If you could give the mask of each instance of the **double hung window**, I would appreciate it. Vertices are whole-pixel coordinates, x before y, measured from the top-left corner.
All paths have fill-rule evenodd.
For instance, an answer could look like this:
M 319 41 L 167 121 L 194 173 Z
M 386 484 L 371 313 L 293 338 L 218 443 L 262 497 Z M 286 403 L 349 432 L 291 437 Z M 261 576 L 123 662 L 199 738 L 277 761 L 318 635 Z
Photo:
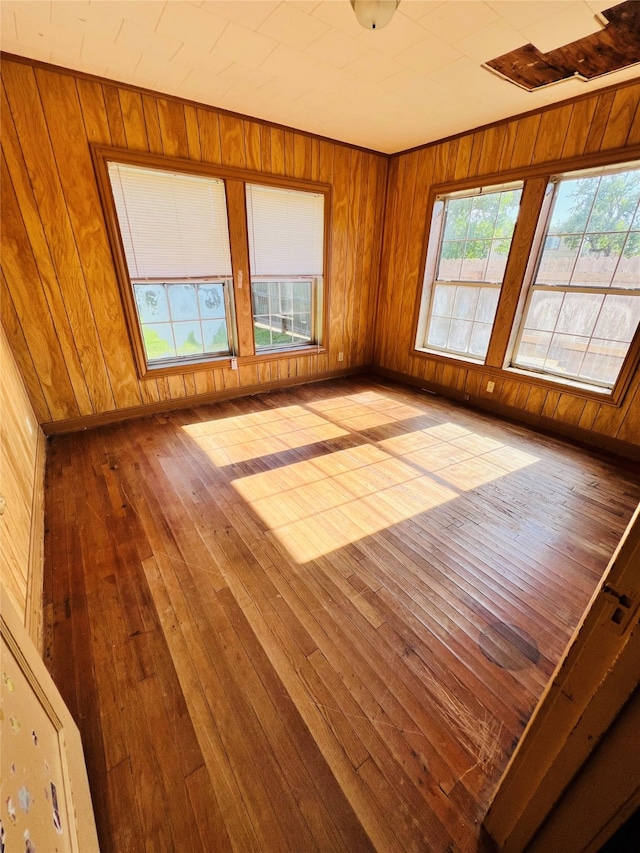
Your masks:
M 561 178 L 552 182 L 553 199 L 545 235 L 512 362 L 514 366 L 610 389 L 614 386 L 640 320 L 640 169 Z
M 231 259 L 224 183 L 220 180 L 193 175 L 138 167 L 112 161 L 107 165 L 146 358 L 149 364 L 166 364 L 176 360 L 202 359 L 206 355 L 222 354 L 231 352 L 230 317 L 228 293 L 231 275 Z
M 255 346 L 257 351 L 292 346 L 302 346 L 321 342 L 324 250 L 324 194 L 248 183 L 245 187 Z
M 417 340 L 418 349 L 432 350 L 482 361 L 486 355 L 519 208 L 522 184 L 498 189 L 482 189 L 438 198 L 435 203 L 431 233 L 431 256 L 427 260 L 424 288 L 423 310 Z

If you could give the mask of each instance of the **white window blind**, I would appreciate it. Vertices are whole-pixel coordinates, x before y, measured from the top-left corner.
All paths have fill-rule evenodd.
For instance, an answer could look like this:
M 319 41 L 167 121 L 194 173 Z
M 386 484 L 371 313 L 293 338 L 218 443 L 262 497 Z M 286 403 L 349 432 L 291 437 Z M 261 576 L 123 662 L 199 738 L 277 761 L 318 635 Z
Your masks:
M 217 179 L 140 167 L 109 161 L 108 168 L 129 272 L 131 279 L 228 276 L 232 274 L 224 182 Z
M 246 184 L 247 217 L 251 270 L 253 276 L 323 276 L 324 214 L 324 198 L 323 194 L 256 185 Z

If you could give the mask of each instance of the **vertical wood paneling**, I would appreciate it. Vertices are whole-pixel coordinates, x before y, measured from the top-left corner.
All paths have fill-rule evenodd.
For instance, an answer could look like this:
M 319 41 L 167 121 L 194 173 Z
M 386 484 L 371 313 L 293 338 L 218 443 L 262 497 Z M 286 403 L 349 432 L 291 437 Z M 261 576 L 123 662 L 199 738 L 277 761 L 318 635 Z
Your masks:
M 563 426 L 589 430 L 628 442 L 640 443 L 640 376 L 635 376 L 620 406 L 585 398 L 560 389 L 550 389 L 500 371 L 526 261 L 524 255 L 509 286 L 508 300 L 502 300 L 494 347 L 487 359 L 494 369 L 491 375 L 440 359 L 412 355 L 412 336 L 415 330 L 415 302 L 422 288 L 422 248 L 428 223 L 427 199 L 433 185 L 477 176 L 480 187 L 483 174 L 498 175 L 502 172 L 640 143 L 640 83 L 605 92 L 555 108 L 550 108 L 451 140 L 391 158 L 390 162 L 376 327 L 374 333 L 374 364 L 391 371 L 495 402 L 530 419 L 542 417 Z M 415 168 L 416 156 L 429 156 L 430 166 Z M 489 396 L 485 387 L 490 378 L 495 384 L 494 392 Z M 529 248 L 529 236 L 522 246 Z
M 34 547 L 32 529 L 37 520 L 34 516 L 34 507 L 39 515 L 45 510 L 42 498 L 34 505 L 34 496 L 41 489 L 44 478 L 44 456 L 40 457 L 38 445 L 42 437 L 24 385 L 4 332 L 0 328 L 0 360 L 2 364 L 0 379 L 0 491 L 5 501 L 5 508 L 0 517 L 0 579 L 23 623 L 28 625 L 31 603 L 29 599 L 30 574 L 32 570 L 32 551 Z
M 149 152 L 156 154 L 162 154 L 163 150 L 161 131 L 158 112 L 157 100 L 148 95 L 143 95 L 143 109 L 147 134 Z
M 189 159 L 198 161 L 201 160 L 201 150 L 199 129 L 196 108 L 189 105 L 185 105 L 184 110 L 188 149 L 188 155 Z
M 160 128 L 164 155 L 175 157 L 188 158 L 189 152 L 183 105 L 163 98 L 157 99 Z
M 142 99 L 141 94 L 129 90 L 123 89 L 119 91 L 119 97 L 127 146 L 130 149 L 135 150 L 148 151 L 148 144 Z
M 24 367 L 39 419 L 55 421 L 206 394 L 367 364 L 371 359 L 387 163 L 383 155 L 365 154 L 349 147 L 160 96 L 44 68 L 6 61 L 1 69 L 8 99 L 2 111 L 4 166 L 8 189 L 3 198 L 4 245 L 7 305 L 1 312 L 19 361 Z M 327 292 L 330 325 L 329 352 L 243 365 L 236 371 L 215 368 L 140 379 L 136 371 L 90 155 L 90 144 L 109 144 L 128 149 L 332 184 L 333 212 Z
M 587 138 L 585 149 L 585 153 L 589 153 L 599 151 L 601 147 L 605 131 L 607 127 L 615 96 L 613 92 L 607 92 L 597 97 L 596 107 Z
M 48 75 L 46 83 L 39 89 L 75 242 L 83 278 L 87 284 L 87 294 L 108 378 L 108 385 L 104 389 L 105 396 L 102 402 L 95 401 L 98 412 L 105 406 L 123 408 L 139 405 L 141 401 L 139 389 L 135 377 L 133 359 L 128 346 L 128 334 L 122 317 L 110 251 L 102 218 L 98 215 L 100 204 L 96 187 L 83 179 L 93 166 L 86 145 L 81 141 L 82 117 L 73 78 L 61 75 Z M 107 348 L 114 348 L 119 354 L 118 359 L 106 359 L 104 352 Z M 36 76 L 40 84 L 44 72 L 39 70 Z M 94 344 L 95 360 L 98 361 L 98 351 Z
M 107 114 L 112 140 L 112 144 L 119 147 L 126 147 L 127 142 L 122 115 L 118 90 L 115 86 L 107 85 L 103 85 L 103 93 L 107 110 Z
M 620 89 L 615 95 L 601 144 L 601 149 L 611 149 L 621 147 L 625 145 L 638 105 L 639 96 L 636 87 Z
M 76 84 L 85 123 L 85 128 L 88 141 L 93 143 L 110 145 L 112 141 L 107 115 L 102 84 L 92 80 L 78 79 Z
M 563 147 L 572 113 L 572 106 L 568 105 L 558 109 L 546 111 L 542 116 L 538 133 L 538 139 L 533 153 L 532 162 L 536 163 L 559 158 Z
M 10 350 L 15 354 L 15 358 L 22 380 L 27 388 L 30 401 L 39 422 L 51 421 L 51 413 L 44 395 L 38 374 L 34 364 L 10 295 L 3 271 L 0 268 L 0 318 L 2 329 L 6 334 Z
M 224 114 L 220 114 L 220 132 L 221 142 L 222 162 L 226 165 L 242 168 L 246 168 L 246 160 L 244 142 L 243 121 L 236 117 Z
M 76 398 L 56 331 L 47 316 L 49 309 L 46 296 L 43 290 L 36 265 L 5 164 L 2 157 L 2 215 L 0 223 L 2 265 L 9 292 L 35 367 L 37 371 L 47 404 L 54 418 L 62 419 L 90 413 L 90 402 L 84 382 L 79 382 L 78 387 L 84 391 L 83 400 L 87 407 L 83 412 Z

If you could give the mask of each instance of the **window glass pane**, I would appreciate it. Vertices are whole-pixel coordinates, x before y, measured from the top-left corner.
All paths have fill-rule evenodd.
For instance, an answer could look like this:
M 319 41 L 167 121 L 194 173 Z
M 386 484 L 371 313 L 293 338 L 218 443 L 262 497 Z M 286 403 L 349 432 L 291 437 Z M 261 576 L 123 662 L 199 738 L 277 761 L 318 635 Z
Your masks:
M 638 197 L 640 190 L 640 171 L 606 175 L 600 178 L 596 196 L 586 228 L 587 232 L 604 232 L 621 231 L 625 232 L 629 230 L 638 206 Z
M 227 329 L 225 321 L 205 321 L 202 322 L 204 346 L 206 352 L 212 353 L 229 351 L 229 342 Z
M 213 352 L 230 351 L 226 323 L 223 283 L 181 283 L 149 284 L 134 283 L 134 290 L 143 332 L 143 342 L 148 361 L 171 358 L 186 358 Z M 219 340 L 213 345 L 208 344 L 206 338 L 209 332 L 200 321 L 208 317 L 219 317 L 217 321 L 210 324 L 211 334 L 217 334 Z M 218 334 L 220 327 L 225 331 L 221 339 Z M 153 320 L 169 322 L 148 322 Z
M 503 280 L 511 242 L 509 239 L 501 239 L 492 241 L 488 262 L 484 277 L 484 281 L 499 283 Z
M 525 329 L 522 334 L 517 361 L 518 365 L 541 370 L 545 368 L 546 360 L 552 338 L 551 332 L 540 331 L 535 329 Z
M 480 289 L 475 287 L 467 287 L 459 286 L 456 293 L 452 315 L 453 317 L 463 319 L 474 319 Z
M 452 319 L 449 334 L 448 347 L 457 352 L 464 353 L 468 352 L 473 324 L 467 321 L 456 319 Z
M 147 357 L 149 361 L 177 356 L 173 336 L 172 328 L 170 323 L 163 323 L 161 324 L 142 324 L 143 340 Z
M 499 288 L 480 288 L 475 316 L 476 320 L 485 323 L 492 324 L 495 317 L 500 291 Z
M 597 286 L 604 287 L 609 286 L 615 274 L 626 237 L 626 235 L 609 233 L 587 236 L 582 244 L 574 270 L 571 283 L 575 286 Z
M 541 290 L 532 293 L 526 318 L 524 323 L 525 329 L 554 331 L 561 307 L 564 299 L 564 293 L 561 292 L 557 293 Z
M 545 241 L 543 253 L 536 277 L 536 283 L 545 284 L 569 284 L 578 256 L 582 240 L 580 236 L 560 237 L 548 236 Z
M 163 284 L 151 285 L 135 284 L 134 289 L 136 302 L 140 319 L 143 323 L 167 321 L 170 319 L 168 302 L 165 288 Z
M 492 328 L 491 324 L 483 323 L 474 323 L 469 344 L 469 354 L 481 357 L 486 355 Z
M 590 342 L 582 367 L 582 374 L 584 378 L 611 385 L 615 383 L 626 353 L 626 347 L 621 347 L 619 343 L 603 339 L 594 338 Z
M 599 178 L 583 178 L 561 181 L 555 196 L 553 209 L 548 234 L 553 235 L 572 233 L 578 234 L 584 232 L 589 217 L 598 186 Z
M 612 341 L 616 341 L 630 343 L 637 327 L 640 322 L 640 298 L 636 296 L 606 295 L 604 299 L 604 303 L 594 330 L 594 336 L 600 338 L 606 338 Z
M 199 322 L 191 322 L 175 322 L 173 328 L 177 352 L 178 356 L 191 356 L 199 353 L 203 353 L 204 349 L 202 339 L 202 333 Z
M 547 357 L 547 366 L 552 367 L 557 373 L 575 377 L 581 376 L 580 369 L 589 342 L 588 338 L 575 335 L 559 334 L 554 334 L 551 343 Z
M 486 239 L 494 236 L 497 216 L 500 204 L 500 193 L 489 193 L 491 194 L 474 196 L 472 206 L 469 216 L 469 223 L 467 235 L 468 239 Z
M 454 242 L 443 242 L 441 248 L 439 266 L 437 276 L 437 280 L 452 281 L 461 280 L 461 273 L 462 261 L 465 254 L 465 243 L 462 241 Z
M 574 334 L 590 336 L 593 332 L 604 298 L 601 294 L 576 293 L 567 293 L 564 298 L 556 326 L 556 332 L 569 332 Z
M 428 345 L 434 347 L 444 349 L 447 347 L 448 343 L 450 323 L 450 318 L 446 317 L 438 317 L 434 316 L 431 320 L 427 341 Z
M 180 285 L 170 285 L 168 291 L 169 301 L 172 319 L 175 321 L 180 320 L 194 319 L 198 317 L 198 306 L 196 298 L 196 289 L 194 285 L 190 284 L 184 284 Z
M 460 240 L 466 238 L 468 232 L 469 222 L 469 216 L 472 208 L 473 202 L 472 198 L 467 197 L 459 199 L 450 199 L 447 204 L 446 213 L 446 219 L 443 236 L 443 241 L 447 241 Z
M 254 324 L 254 336 L 256 349 L 278 346 L 308 345 L 312 341 L 313 311 L 313 291 L 316 286 L 315 279 L 266 281 L 252 279 L 252 297 Z
M 225 314 L 225 309 L 223 289 L 222 284 L 207 284 L 198 285 L 198 299 L 201 318 L 224 318 Z
M 640 231 L 632 231 L 628 234 L 612 283 L 612 287 L 621 288 L 638 288 L 640 285 Z
M 451 317 L 452 315 L 454 301 L 456 292 L 456 288 L 448 285 L 436 285 L 435 287 L 432 313 L 436 316 L 440 316 Z

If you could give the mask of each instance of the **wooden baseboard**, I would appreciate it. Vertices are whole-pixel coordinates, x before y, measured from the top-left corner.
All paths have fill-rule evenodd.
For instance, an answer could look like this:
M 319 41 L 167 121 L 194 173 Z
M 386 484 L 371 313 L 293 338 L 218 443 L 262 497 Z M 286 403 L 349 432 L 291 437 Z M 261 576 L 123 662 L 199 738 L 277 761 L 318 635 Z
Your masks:
M 29 549 L 29 561 L 25 608 L 25 627 L 39 652 L 42 656 L 43 650 L 43 599 L 44 557 L 44 500 L 46 449 L 46 439 L 43 432 L 39 431 L 34 464 L 34 473 L 31 515 L 31 525 Z
M 437 394 L 468 406 L 486 411 L 505 419 L 525 424 L 546 433 L 554 434 L 590 448 L 601 450 L 629 459 L 640 461 L 640 446 L 572 425 L 564 423 L 542 415 L 537 415 L 507 406 L 455 389 L 375 365 L 371 370 L 372 375 L 389 379 L 396 382 Z
M 174 410 L 189 408 L 236 398 L 259 394 L 303 384 L 307 384 L 371 372 L 371 367 L 367 365 L 279 380 L 229 389 L 222 391 L 148 404 L 65 420 L 46 422 L 40 425 L 46 436 L 73 432 Z

